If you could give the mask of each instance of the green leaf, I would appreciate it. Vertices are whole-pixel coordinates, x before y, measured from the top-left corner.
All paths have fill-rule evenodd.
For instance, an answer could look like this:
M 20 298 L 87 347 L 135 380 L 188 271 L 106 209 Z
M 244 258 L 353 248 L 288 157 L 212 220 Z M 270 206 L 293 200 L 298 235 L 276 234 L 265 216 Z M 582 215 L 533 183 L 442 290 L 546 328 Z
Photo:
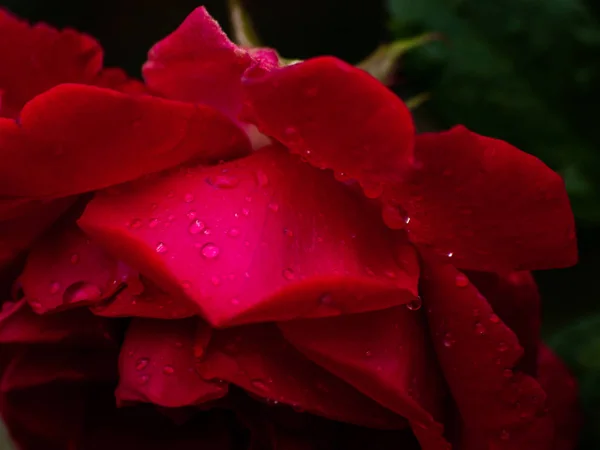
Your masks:
M 600 28 L 578 0 L 498 0 L 491 2 L 476 0 L 388 0 L 392 17 L 392 29 L 397 38 L 424 32 L 440 32 L 445 42 L 433 43 L 410 52 L 404 59 L 405 75 L 417 91 L 430 91 L 433 97 L 427 104 L 428 113 L 444 128 L 460 122 L 480 133 L 504 139 L 539 157 L 564 176 L 576 214 L 581 219 L 600 221 L 600 135 L 595 131 L 598 96 L 595 89 L 600 80 L 600 50 Z
M 244 8 L 240 0 L 229 0 L 228 2 L 229 14 L 232 27 L 233 39 L 235 43 L 243 47 L 252 48 L 260 47 L 262 44 L 253 26 L 252 21 L 248 13 Z

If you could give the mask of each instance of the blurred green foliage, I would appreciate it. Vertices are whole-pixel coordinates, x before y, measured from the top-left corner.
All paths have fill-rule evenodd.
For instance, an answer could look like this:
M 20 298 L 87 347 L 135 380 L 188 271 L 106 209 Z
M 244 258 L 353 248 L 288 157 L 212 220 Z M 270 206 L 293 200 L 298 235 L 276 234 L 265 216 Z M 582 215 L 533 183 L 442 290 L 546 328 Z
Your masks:
M 397 38 L 427 31 L 441 32 L 445 38 L 443 42 L 433 43 L 407 55 L 405 62 L 408 83 L 413 89 L 433 91 L 427 110 L 444 127 L 460 122 L 478 132 L 507 140 L 522 149 L 539 157 L 564 176 L 577 218 L 588 221 L 600 222 L 600 134 L 596 131 L 597 107 L 600 97 L 597 87 L 600 80 L 600 26 L 597 20 L 579 0 L 388 0 L 392 19 L 392 31 Z

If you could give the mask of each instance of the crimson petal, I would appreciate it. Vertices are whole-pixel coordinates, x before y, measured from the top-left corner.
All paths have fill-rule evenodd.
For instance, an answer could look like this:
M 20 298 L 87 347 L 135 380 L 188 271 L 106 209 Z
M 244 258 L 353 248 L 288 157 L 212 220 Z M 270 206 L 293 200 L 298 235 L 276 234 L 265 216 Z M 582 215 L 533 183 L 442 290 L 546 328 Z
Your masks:
M 117 379 L 116 367 L 117 361 L 117 349 L 91 351 L 89 348 L 48 348 L 44 346 L 19 348 L 15 355 L 3 372 L 0 387 L 0 391 L 5 392 L 13 390 L 29 388 L 54 382 L 105 381 L 112 381 Z
M 422 314 L 402 306 L 380 311 L 326 319 L 294 321 L 278 324 L 285 338 L 310 359 L 386 407 L 409 420 L 424 450 L 448 449 L 448 445 L 443 436 L 443 427 L 434 418 L 440 418 L 444 395 L 439 369 L 429 348 L 429 339 L 426 333 Z
M 32 312 L 25 299 L 14 302 L 5 302 L 2 306 L 2 310 L 0 314 L 0 344 L 58 344 L 71 346 L 98 347 L 114 346 L 118 339 L 118 331 L 115 326 L 116 322 L 92 315 L 85 309 L 68 311 L 60 314 L 40 316 Z
M 554 420 L 556 432 L 553 450 L 573 450 L 577 446 L 582 423 L 582 417 L 578 397 L 577 383 L 567 367 L 547 346 L 541 344 L 538 359 L 538 381 L 547 393 L 550 413 Z
M 442 264 L 432 258 L 427 258 L 421 287 L 432 337 L 439 361 L 463 421 L 462 450 L 478 450 L 482 448 L 520 450 L 551 450 L 553 440 L 553 426 L 551 418 L 545 413 L 545 393 L 536 380 L 513 368 L 523 354 L 523 350 L 514 334 L 493 311 L 488 302 L 469 281 L 467 277 L 448 264 Z
M 102 248 L 92 241 L 74 224 L 57 223 L 34 247 L 29 254 L 20 281 L 25 296 L 36 313 L 42 313 L 93 304 L 111 296 L 129 282 L 137 277 L 136 273 L 123 264 L 106 254 Z
M 331 176 L 299 161 L 278 147 L 271 147 L 244 159 L 214 167 L 187 169 L 125 186 L 117 193 L 99 193 L 90 203 L 78 223 L 88 235 L 177 298 L 184 294 L 197 303 L 206 319 L 215 326 L 227 326 L 241 323 L 336 315 L 384 308 L 411 301 L 417 297 L 418 265 L 414 249 L 406 242 L 399 244 L 396 257 L 391 244 L 391 234 L 375 215 L 367 211 L 361 201 Z
M 379 405 L 344 382 L 307 359 L 284 340 L 276 326 L 271 324 L 261 324 L 215 331 L 203 356 L 197 364 L 198 371 L 205 379 L 221 379 L 237 385 L 272 404 L 283 403 L 304 411 L 336 420 L 377 428 L 402 428 L 405 424 L 404 419 Z
M 535 157 L 523 152 L 503 141 L 482 136 L 459 126 L 445 132 L 420 134 L 417 138 L 415 153 L 415 167 L 409 179 L 394 186 L 391 198 L 407 212 L 406 225 L 412 242 L 420 246 L 433 247 L 436 251 L 449 257 L 453 265 L 462 269 L 494 271 L 546 269 L 569 266 L 577 261 L 577 252 L 573 217 L 562 179 Z
M 255 56 L 237 46 L 229 40 L 218 24 L 208 13 L 204 7 L 199 7 L 192 12 L 174 32 L 153 46 L 148 55 L 148 59 L 143 68 L 144 79 L 152 90 L 170 99 L 201 103 L 215 107 L 233 119 L 237 118 L 241 103 L 241 79 L 245 70 L 254 63 L 265 67 L 277 65 L 279 60 L 269 52 L 261 51 Z
M 143 292 L 137 293 L 131 289 L 126 289 L 118 293 L 112 298 L 105 302 L 91 306 L 90 309 L 96 315 L 107 317 L 134 317 L 164 319 L 181 319 L 191 317 L 199 314 L 199 311 L 195 304 L 188 299 L 184 297 L 177 298 L 163 291 L 151 282 L 143 279 Z
M 517 367 L 532 376 L 536 376 L 541 322 L 540 300 L 539 293 L 534 278 L 530 272 L 521 271 L 502 274 L 479 272 L 467 272 L 468 278 L 488 301 L 495 312 L 500 318 L 517 336 L 520 344 L 524 350 L 524 354 Z
M 204 381 L 194 369 L 196 328 L 200 326 L 197 319 L 167 321 L 144 319 L 134 319 L 129 326 L 121 351 L 119 362 L 120 381 L 116 391 L 117 402 L 123 404 L 133 402 L 147 402 L 166 407 L 176 407 L 194 405 L 225 396 L 228 387 L 220 383 Z M 202 338 L 207 338 L 205 333 Z
M 381 192 L 382 183 L 400 179 L 402 174 L 413 161 L 414 128 L 410 113 L 399 98 L 369 74 L 332 57 L 320 57 L 255 75 L 255 71 L 249 71 L 244 86 L 245 100 L 243 118 L 257 125 L 262 132 L 275 138 L 317 167 L 333 169 L 338 178 L 358 180 L 369 196 L 378 196 Z
M 23 109 L 18 123 L 9 119 L 0 119 L 0 145 L 3 149 L 4 163 L 0 168 L 0 195 L 34 197 L 64 196 L 93 190 L 134 179 L 146 174 L 163 170 L 191 159 L 209 162 L 241 155 L 250 149 L 248 139 L 231 121 L 211 107 L 180 103 L 147 96 L 134 96 L 96 87 L 66 84 L 58 86 L 34 98 Z

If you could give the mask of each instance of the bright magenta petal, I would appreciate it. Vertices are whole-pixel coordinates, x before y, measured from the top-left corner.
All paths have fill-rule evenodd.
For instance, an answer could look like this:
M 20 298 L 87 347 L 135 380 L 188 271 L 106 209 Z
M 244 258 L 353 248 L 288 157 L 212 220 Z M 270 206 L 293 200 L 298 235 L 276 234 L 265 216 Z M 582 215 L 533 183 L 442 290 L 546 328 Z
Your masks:
M 467 277 L 448 264 L 429 259 L 425 265 L 421 292 L 423 297 L 435 349 L 441 366 L 461 416 L 463 424 L 460 450 L 479 450 L 485 448 L 497 450 L 552 450 L 553 426 L 552 420 L 546 413 L 546 396 L 542 388 L 535 379 L 514 368 L 523 354 L 523 350 L 514 334 L 493 311 L 488 302 L 469 281 Z
M 412 161 L 414 140 L 414 127 L 409 111 L 399 98 L 367 73 L 332 57 L 321 57 L 267 72 L 259 71 L 259 76 L 249 72 L 244 86 L 245 90 L 244 119 L 256 124 L 262 132 L 284 143 L 291 151 L 300 155 L 316 167 L 333 169 L 339 179 L 358 179 L 368 196 L 379 196 L 382 183 L 398 180 Z
M 204 381 L 194 369 L 196 329 L 200 325 L 198 320 L 194 319 L 175 321 L 166 321 L 143 319 L 134 319 L 129 326 L 121 351 L 119 362 L 120 381 L 116 393 L 118 403 L 125 404 L 133 402 L 146 402 L 165 407 L 176 407 L 201 404 L 207 401 L 222 397 L 227 393 L 227 386 L 221 383 Z
M 126 289 L 116 295 L 107 301 L 95 305 L 90 308 L 93 313 L 100 316 L 109 317 L 134 317 L 164 319 L 170 320 L 188 318 L 199 314 L 200 312 L 198 307 L 186 297 L 176 297 L 166 293 L 149 281 L 144 279 L 143 282 L 143 292 L 137 293 L 131 289 Z
M 380 311 L 326 319 L 294 321 L 278 324 L 285 338 L 289 341 L 310 359 L 384 406 L 408 419 L 424 450 L 446 450 L 448 444 L 442 436 L 443 428 L 433 417 L 440 418 L 445 395 L 438 367 L 426 333 L 426 326 L 420 312 L 401 306 Z
M 571 450 L 575 449 L 579 440 L 579 434 L 582 424 L 582 417 L 578 397 L 578 392 L 576 380 L 562 361 L 545 345 L 541 344 L 538 359 L 538 381 L 547 393 L 550 413 L 555 423 L 555 441 L 552 450 Z
M 273 66 L 278 64 L 278 58 L 265 49 L 254 55 L 238 47 L 230 41 L 218 24 L 208 13 L 204 7 L 199 7 L 191 13 L 175 31 L 155 45 L 148 54 L 148 59 L 143 68 L 144 78 L 150 89 L 170 99 L 206 104 L 214 107 L 235 120 L 241 105 L 241 79 L 245 70 L 253 64 L 264 66 Z
M 45 235 L 29 253 L 25 267 L 20 279 L 21 285 L 25 296 L 36 314 L 94 304 L 113 295 L 128 283 L 137 278 L 137 274 L 128 267 L 106 254 L 102 248 L 92 241 L 73 223 L 59 223 Z
M 387 410 L 339 379 L 307 359 L 284 340 L 277 328 L 271 324 L 262 324 L 215 331 L 206 350 L 196 367 L 205 379 L 221 379 L 237 385 L 249 392 L 273 404 L 282 403 L 293 406 L 294 408 L 336 420 L 377 428 L 396 428 L 405 426 L 404 419 Z
M 9 196 L 39 197 L 62 196 L 89 191 L 128 181 L 149 173 L 161 171 L 191 159 L 207 162 L 225 159 L 243 154 L 249 150 L 248 138 L 231 121 L 211 107 L 174 102 L 148 96 L 133 96 L 101 88 L 77 85 L 61 85 L 36 97 L 23 108 L 18 122 L 8 119 L 0 119 L 0 146 L 3 150 L 4 161 L 0 169 L 0 195 Z
M 33 313 L 24 299 L 14 302 L 7 302 L 2 305 L 2 310 L 0 314 L 0 344 L 58 344 L 72 346 L 99 347 L 114 346 L 117 341 L 116 322 L 94 316 L 86 310 L 77 310 L 69 311 L 59 314 L 41 316 Z
M 414 250 L 407 242 L 401 244 L 395 259 L 390 233 L 374 213 L 367 210 L 361 200 L 327 173 L 315 169 L 277 147 L 273 147 L 241 160 L 213 167 L 186 169 L 122 187 L 117 193 L 100 193 L 90 203 L 78 223 L 86 232 L 106 248 L 176 297 L 186 295 L 198 305 L 209 322 L 216 326 L 304 317 L 321 317 L 385 308 L 414 300 L 419 269 Z
M 55 382 L 65 382 L 69 383 L 84 381 L 98 382 L 103 381 L 111 382 L 117 379 L 117 349 L 93 350 L 89 348 L 61 348 L 55 347 L 50 349 L 42 346 L 32 346 L 18 349 L 9 364 L 2 373 L 0 391 L 5 392 L 20 389 L 24 389 Z
M 476 272 L 468 272 L 468 276 L 478 290 L 488 301 L 493 310 L 499 317 L 516 335 L 521 346 L 524 350 L 524 354 L 518 364 L 518 368 L 532 376 L 536 376 L 541 322 L 540 299 L 536 283 L 531 273 L 522 271 L 503 274 Z
M 420 246 L 432 247 L 436 252 L 448 256 L 453 265 L 462 269 L 493 271 L 548 269 L 569 266 L 578 261 L 573 217 L 562 178 L 536 158 L 519 150 L 505 142 L 479 135 L 460 126 L 446 132 L 418 135 L 415 153 L 415 167 L 409 179 L 395 186 L 391 198 L 406 211 L 406 226 L 412 242 Z

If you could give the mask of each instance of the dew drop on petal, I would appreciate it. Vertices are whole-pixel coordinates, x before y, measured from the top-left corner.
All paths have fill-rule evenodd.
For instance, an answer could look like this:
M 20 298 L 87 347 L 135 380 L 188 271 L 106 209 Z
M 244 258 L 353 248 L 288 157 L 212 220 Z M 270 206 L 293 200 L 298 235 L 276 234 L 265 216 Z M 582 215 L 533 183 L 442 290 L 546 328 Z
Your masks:
M 216 187 L 216 188 L 227 189 L 235 188 L 239 183 L 239 179 L 233 176 L 229 175 L 216 175 L 207 178 L 206 181 L 209 185 Z
M 156 252 L 160 254 L 165 253 L 167 252 L 167 248 L 165 244 L 163 242 L 159 242 L 156 246 Z
M 372 351 L 368 350 L 365 353 L 365 357 L 368 358 L 372 357 Z
M 478 321 L 475 325 L 475 330 L 476 334 L 480 335 L 484 335 L 486 332 L 484 325 L 479 322 Z
M 136 361 L 135 369 L 139 371 L 144 370 L 149 364 L 149 359 L 147 358 L 141 358 Z
M 257 183 L 259 187 L 264 187 L 268 185 L 269 184 L 269 180 L 267 175 L 264 171 L 260 170 L 259 169 L 256 173 L 256 177 Z
M 455 281 L 455 285 L 458 287 L 465 287 L 469 285 L 469 280 L 466 275 L 460 273 L 456 275 Z
M 455 341 L 450 333 L 445 333 L 443 340 L 443 345 L 448 348 L 452 347 L 454 345 Z
M 202 246 L 200 251 L 202 256 L 207 259 L 214 259 L 219 256 L 220 252 L 220 249 L 215 244 L 208 242 L 210 243 L 207 243 Z
M 215 286 L 219 286 L 221 283 L 221 278 L 215 275 L 211 277 L 211 283 Z
M 274 212 L 278 212 L 279 210 L 279 204 L 277 203 L 269 203 L 268 207 L 269 207 L 270 210 Z
M 258 389 L 262 391 L 268 391 L 269 389 L 263 380 L 259 379 L 254 379 L 252 380 L 251 381 L 251 385 Z
M 150 218 L 148 225 L 150 228 L 154 228 L 159 224 L 159 220 L 156 218 L 152 218 L 151 220 Z
M 142 222 L 141 220 L 136 218 L 136 219 L 131 220 L 128 225 L 130 229 L 137 229 L 141 228 L 142 224 Z
M 139 377 L 138 378 L 138 383 L 139 385 L 143 385 L 147 384 L 150 378 L 149 375 L 144 374 Z
M 168 375 L 173 375 L 174 371 L 174 368 L 170 365 L 165 365 L 162 370 L 163 374 Z
M 237 228 L 232 228 L 228 230 L 227 235 L 230 237 L 235 238 L 239 236 L 240 234 L 240 230 Z
M 507 343 L 503 342 L 500 342 L 497 347 L 497 348 L 499 352 L 503 352 L 507 351 L 509 347 Z
M 422 306 L 422 300 L 420 296 L 412 300 L 406 304 L 406 308 L 410 310 L 411 311 L 415 311 L 419 310 Z
M 454 252 L 449 252 L 447 255 L 448 258 L 452 258 L 454 254 L 452 253 Z
M 67 304 L 71 303 L 86 302 L 94 302 L 101 299 L 102 295 L 102 291 L 97 285 L 82 281 L 71 284 L 68 288 L 66 288 L 63 294 L 63 303 Z
M 184 197 L 184 202 L 186 203 L 190 203 L 194 201 L 194 195 L 190 193 L 186 193 Z
M 294 271 L 290 268 L 287 268 L 283 270 L 282 274 L 285 279 L 289 281 L 295 279 L 295 275 Z
M 49 293 L 53 295 L 59 293 L 61 289 L 61 284 L 58 282 L 52 282 L 50 285 Z
M 200 233 L 204 231 L 206 227 L 204 222 L 198 219 L 194 219 L 191 223 L 188 228 L 189 233 L 193 235 L 199 234 Z
M 495 324 L 500 323 L 500 319 L 496 314 L 492 313 L 489 317 L 489 320 L 490 322 Z

